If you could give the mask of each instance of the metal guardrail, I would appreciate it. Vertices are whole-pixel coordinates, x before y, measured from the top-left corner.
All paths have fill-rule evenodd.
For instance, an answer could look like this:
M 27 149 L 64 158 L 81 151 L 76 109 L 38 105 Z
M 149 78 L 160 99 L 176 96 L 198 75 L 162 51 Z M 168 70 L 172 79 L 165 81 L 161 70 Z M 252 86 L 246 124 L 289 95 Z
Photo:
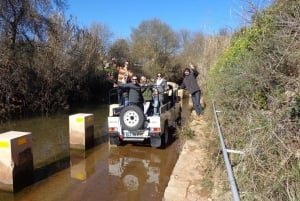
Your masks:
M 228 151 L 226 148 L 223 137 L 222 132 L 220 127 L 217 113 L 221 111 L 216 111 L 215 106 L 213 101 L 212 106 L 213 104 L 213 109 L 216 123 L 220 140 L 220 144 L 222 149 L 222 154 L 223 152 L 224 159 L 226 166 L 228 177 L 231 189 L 233 196 L 234 201 L 240 201 L 240 199 L 236 184 L 232 169 L 228 156 Z M 231 151 L 232 153 L 232 150 Z

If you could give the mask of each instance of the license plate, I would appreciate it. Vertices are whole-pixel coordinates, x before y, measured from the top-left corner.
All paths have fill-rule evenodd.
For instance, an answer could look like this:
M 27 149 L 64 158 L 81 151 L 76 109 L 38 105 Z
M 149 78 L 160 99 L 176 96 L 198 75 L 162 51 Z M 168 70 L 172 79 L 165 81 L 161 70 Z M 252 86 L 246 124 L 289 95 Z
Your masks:
M 136 131 L 132 131 L 124 130 L 123 132 L 125 137 L 136 137 L 143 136 L 143 133 L 138 132 Z

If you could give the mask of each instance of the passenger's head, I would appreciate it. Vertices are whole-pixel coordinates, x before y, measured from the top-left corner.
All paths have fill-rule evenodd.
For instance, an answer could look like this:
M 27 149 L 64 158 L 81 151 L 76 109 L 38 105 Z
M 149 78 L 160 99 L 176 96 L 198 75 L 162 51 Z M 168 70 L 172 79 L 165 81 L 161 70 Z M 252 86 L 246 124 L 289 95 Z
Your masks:
M 184 72 L 184 76 L 186 76 L 190 75 L 190 69 L 189 68 L 185 68 Z
M 146 83 L 147 80 L 145 76 L 141 76 L 140 79 L 141 83 Z
M 134 77 L 133 75 L 131 79 L 132 83 L 137 83 L 138 81 L 137 75 L 136 77 L 134 74 Z
M 162 74 L 160 73 L 157 74 L 157 79 L 161 79 L 162 78 Z

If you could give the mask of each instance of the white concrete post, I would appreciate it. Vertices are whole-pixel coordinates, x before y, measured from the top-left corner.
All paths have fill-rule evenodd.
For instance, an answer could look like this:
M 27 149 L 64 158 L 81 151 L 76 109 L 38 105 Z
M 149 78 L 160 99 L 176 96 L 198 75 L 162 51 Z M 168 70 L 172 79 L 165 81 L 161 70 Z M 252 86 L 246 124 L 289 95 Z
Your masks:
M 0 189 L 5 191 L 14 192 L 19 190 L 33 183 L 33 165 L 32 142 L 32 137 L 30 132 L 9 131 L 4 133 L 0 134 Z
M 86 149 L 91 148 L 94 144 L 94 116 L 93 114 L 79 113 L 78 114 L 70 115 L 69 118 L 69 136 L 70 148 L 79 149 Z

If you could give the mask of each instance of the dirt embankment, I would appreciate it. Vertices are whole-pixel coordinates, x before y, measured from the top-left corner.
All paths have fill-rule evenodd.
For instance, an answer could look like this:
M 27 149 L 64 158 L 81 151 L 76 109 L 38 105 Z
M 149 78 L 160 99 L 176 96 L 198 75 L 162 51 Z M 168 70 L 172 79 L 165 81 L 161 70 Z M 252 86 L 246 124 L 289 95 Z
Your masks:
M 174 168 L 167 187 L 165 191 L 163 201 L 204 201 L 221 200 L 216 196 L 219 195 L 217 186 L 221 187 L 218 179 L 222 173 L 215 172 L 211 175 L 210 160 L 211 154 L 209 153 L 211 144 L 211 138 L 216 136 L 211 131 L 205 118 L 197 118 L 192 116 L 187 126 L 193 134 L 193 137 L 186 139 L 182 147 L 182 149 L 177 162 Z

